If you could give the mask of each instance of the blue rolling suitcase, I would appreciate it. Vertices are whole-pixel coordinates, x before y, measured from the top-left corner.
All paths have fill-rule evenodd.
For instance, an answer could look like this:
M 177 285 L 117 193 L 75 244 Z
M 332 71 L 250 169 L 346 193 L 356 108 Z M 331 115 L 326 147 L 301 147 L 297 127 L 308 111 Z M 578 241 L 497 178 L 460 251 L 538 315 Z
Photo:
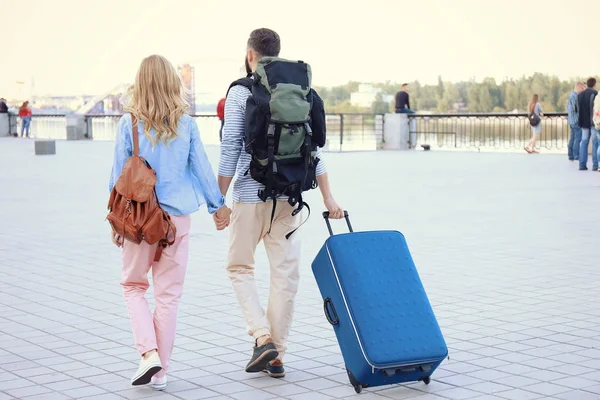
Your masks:
M 330 235 L 313 262 L 312 269 L 324 302 L 325 316 L 334 329 L 343 357 L 350 382 L 359 394 L 363 388 L 406 382 L 421 381 L 428 385 L 430 376 L 448 355 L 447 346 L 411 256 L 404 236 L 396 231 L 353 232 L 346 210 L 344 214 L 350 233 L 333 235 L 327 212 L 323 213 Z

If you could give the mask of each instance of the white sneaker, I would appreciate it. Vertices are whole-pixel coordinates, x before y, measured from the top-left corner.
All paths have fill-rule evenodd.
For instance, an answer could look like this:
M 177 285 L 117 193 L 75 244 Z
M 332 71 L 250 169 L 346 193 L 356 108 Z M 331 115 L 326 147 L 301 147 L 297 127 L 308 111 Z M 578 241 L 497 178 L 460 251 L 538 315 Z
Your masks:
M 158 378 L 154 375 L 151 379 L 151 385 L 154 390 L 158 391 L 162 391 L 166 389 L 167 385 L 167 376 L 165 375 L 164 377 Z
M 131 385 L 144 385 L 150 383 L 152 376 L 153 376 L 162 369 L 161 363 L 158 355 L 155 351 L 153 354 L 146 358 L 142 357 L 137 371 L 131 380 Z

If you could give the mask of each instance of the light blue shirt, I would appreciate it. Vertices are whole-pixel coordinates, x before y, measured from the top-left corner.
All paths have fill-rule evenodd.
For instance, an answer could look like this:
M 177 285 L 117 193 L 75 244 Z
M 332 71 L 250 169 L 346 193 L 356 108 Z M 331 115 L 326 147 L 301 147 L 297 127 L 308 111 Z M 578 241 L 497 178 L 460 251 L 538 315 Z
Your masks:
M 151 143 L 145 135 L 143 122 L 138 122 L 139 155 L 147 160 L 157 175 L 156 191 L 160 204 L 170 215 L 177 216 L 188 215 L 198 210 L 201 205 L 206 204 L 210 214 L 214 213 L 225 204 L 225 198 L 220 192 L 216 178 L 204 149 L 195 120 L 187 114 L 180 118 L 177 131 L 179 136 L 167 145 L 162 140 L 153 148 Z M 119 177 L 127 159 L 133 155 L 132 128 L 132 121 L 131 114 L 126 114 L 120 119 L 117 130 L 113 165 L 109 185 L 109 191 L 112 189 Z M 155 135 L 153 128 L 149 134 Z
M 576 92 L 574 90 L 569 96 L 568 102 L 567 105 L 568 119 L 568 123 L 572 126 L 577 126 L 578 124 L 578 104 L 577 100 L 578 96 Z

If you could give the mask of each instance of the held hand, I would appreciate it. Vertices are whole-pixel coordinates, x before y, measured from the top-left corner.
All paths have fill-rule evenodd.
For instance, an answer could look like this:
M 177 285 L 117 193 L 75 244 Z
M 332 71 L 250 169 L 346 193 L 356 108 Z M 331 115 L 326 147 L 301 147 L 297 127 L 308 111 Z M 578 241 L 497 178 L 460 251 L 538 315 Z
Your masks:
M 213 219 L 216 227 L 219 231 L 224 229 L 229 225 L 230 221 L 230 216 L 232 212 L 227 206 L 223 206 L 214 214 L 213 215 Z
M 329 218 L 332 219 L 340 219 L 344 217 L 344 213 L 342 208 L 337 204 L 333 197 L 330 197 L 323 200 L 326 207 L 329 212 Z
M 111 239 L 114 244 L 118 247 L 121 247 L 123 243 L 122 237 L 120 235 L 115 232 L 111 230 Z

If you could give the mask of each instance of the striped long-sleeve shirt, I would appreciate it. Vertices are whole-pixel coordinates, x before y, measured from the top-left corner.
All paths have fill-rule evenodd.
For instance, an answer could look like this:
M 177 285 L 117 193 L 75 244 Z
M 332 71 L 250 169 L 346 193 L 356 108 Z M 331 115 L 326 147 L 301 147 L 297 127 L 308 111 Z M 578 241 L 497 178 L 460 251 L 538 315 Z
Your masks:
M 258 197 L 258 191 L 265 188 L 264 186 L 252 178 L 249 173 L 245 175 L 249 168 L 251 160 L 251 155 L 244 150 L 244 137 L 246 102 L 251 93 L 249 89 L 243 86 L 238 85 L 231 88 L 225 102 L 225 121 L 223 129 L 223 136 L 221 145 L 219 169 L 218 175 L 226 177 L 233 177 L 237 175 L 233 189 L 233 202 L 256 203 L 263 201 Z M 315 171 L 317 176 L 324 174 L 326 170 L 320 147 L 317 150 L 317 156 L 320 160 Z M 287 199 L 287 196 L 281 196 L 281 199 Z
M 568 117 L 568 122 L 571 126 L 575 126 L 578 125 L 578 99 L 577 101 L 578 96 L 576 92 L 574 90 L 570 95 L 568 101 L 567 107 Z

